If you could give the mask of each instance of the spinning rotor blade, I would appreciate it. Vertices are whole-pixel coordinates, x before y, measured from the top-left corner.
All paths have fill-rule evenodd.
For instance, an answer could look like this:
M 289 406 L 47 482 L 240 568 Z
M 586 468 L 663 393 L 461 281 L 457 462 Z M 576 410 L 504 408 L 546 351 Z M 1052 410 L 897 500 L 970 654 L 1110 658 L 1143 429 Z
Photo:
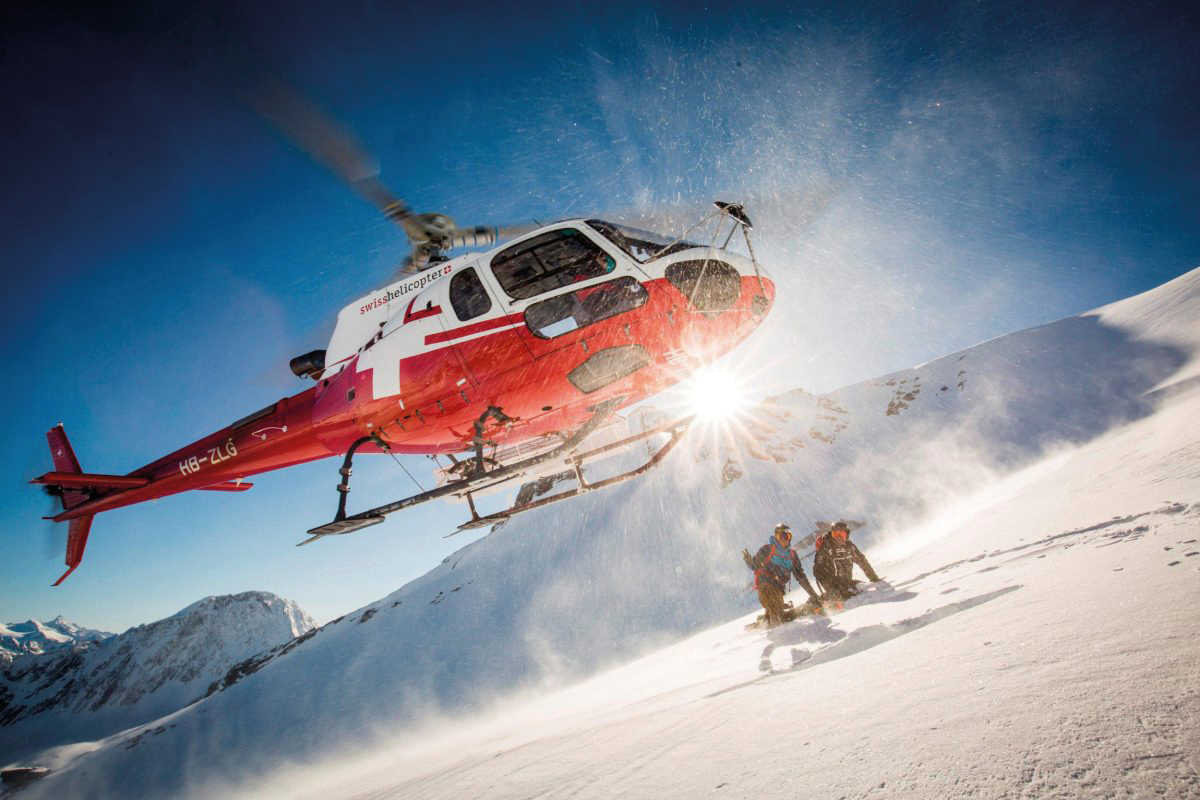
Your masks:
M 280 83 L 271 83 L 253 95 L 254 104 L 261 115 L 272 122 L 289 137 L 376 207 L 387 217 L 402 227 L 413 244 L 430 240 L 429 229 L 431 221 L 422 216 L 414 215 L 403 200 L 394 195 L 379 179 L 379 165 L 347 128 L 342 127 L 299 93 Z
M 69 529 L 68 525 L 51 521 L 49 517 L 61 512 L 61 507 L 56 498 L 48 494 L 46 499 L 45 512 L 41 519 L 42 534 L 44 554 L 48 560 L 60 560 L 66 551 Z
M 445 251 L 460 247 L 480 247 L 490 245 L 499 239 L 518 235 L 536 227 L 532 225 L 493 227 L 458 228 L 450 217 L 442 214 L 416 214 L 379 179 L 379 165 L 348 129 L 336 122 L 298 92 L 281 83 L 275 82 L 263 86 L 252 97 L 257 111 L 298 144 L 316 160 L 324 165 L 405 231 L 413 252 L 400 271 L 401 274 L 418 272 L 440 258 Z

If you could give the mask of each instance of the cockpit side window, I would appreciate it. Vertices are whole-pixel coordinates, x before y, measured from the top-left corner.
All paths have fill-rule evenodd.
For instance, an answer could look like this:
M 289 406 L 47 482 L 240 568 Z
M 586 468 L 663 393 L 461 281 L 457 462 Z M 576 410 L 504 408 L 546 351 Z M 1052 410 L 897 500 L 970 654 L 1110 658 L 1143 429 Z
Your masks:
M 526 299 L 580 281 L 605 275 L 615 269 L 615 260 L 584 234 L 572 227 L 549 232 L 517 244 L 497 255 L 492 261 L 492 270 L 506 294 L 515 299 Z
M 717 314 L 735 307 L 741 295 L 741 276 L 734 268 L 725 262 L 713 259 L 680 261 L 666 266 L 665 277 L 689 302 L 696 310 L 710 314 Z
M 451 280 L 449 288 L 450 301 L 453 308 L 460 321 L 466 321 L 487 313 L 492 308 L 492 301 L 475 269 L 471 268 L 455 274 Z
M 648 292 L 632 277 L 627 276 L 563 294 L 531 305 L 525 312 L 526 323 L 530 331 L 540 338 L 551 339 L 642 306 L 649 298 Z

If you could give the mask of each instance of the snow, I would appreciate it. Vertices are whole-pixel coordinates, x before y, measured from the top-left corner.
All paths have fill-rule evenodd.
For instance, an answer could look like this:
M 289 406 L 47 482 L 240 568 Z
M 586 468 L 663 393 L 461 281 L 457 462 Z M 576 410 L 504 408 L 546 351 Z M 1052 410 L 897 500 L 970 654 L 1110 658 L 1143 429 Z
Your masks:
M 57 770 L 22 795 L 373 797 L 694 796 L 764 797 L 1200 797 L 1200 426 L 1200 389 L 1195 380 L 1200 340 L 1200 269 L 1150 293 L 819 397 L 798 391 L 764 404 L 735 434 L 707 432 L 641 483 L 520 517 L 400 590 L 256 662 L 249 674 L 172 715 L 83 746 L 36 755 Z M 780 517 L 795 527 L 842 516 L 869 521 L 855 536 L 888 584 L 872 586 L 837 616 L 800 620 L 770 631 L 745 629 L 756 613 L 738 551 L 761 542 Z M 746 474 L 720 490 L 720 467 L 735 456 Z

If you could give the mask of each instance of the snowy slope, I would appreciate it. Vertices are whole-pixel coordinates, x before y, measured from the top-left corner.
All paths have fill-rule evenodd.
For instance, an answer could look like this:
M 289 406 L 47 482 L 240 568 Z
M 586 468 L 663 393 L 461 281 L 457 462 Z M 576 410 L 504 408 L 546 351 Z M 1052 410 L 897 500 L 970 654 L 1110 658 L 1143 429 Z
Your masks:
M 213 782 L 197 792 L 239 796 L 418 798 L 634 797 L 883 798 L 1200 797 L 1200 483 L 1199 392 L 1185 403 L 1023 471 L 996 488 L 963 500 L 954 531 L 886 568 L 890 587 L 873 586 L 831 619 L 804 619 L 767 633 L 743 629 L 752 614 L 712 629 L 566 690 L 498 708 L 486 717 L 395 738 L 363 754 L 339 754 L 310 767 L 290 766 L 235 789 Z
M 158 717 L 202 696 L 210 684 L 236 663 L 313 629 L 313 621 L 292 602 L 264 592 L 248 592 L 236 595 L 206 598 L 167 618 L 94 643 L 16 658 L 0 675 L 0 760 L 49 744 L 103 736 Z
M 110 633 L 82 627 L 65 620 L 61 615 L 48 622 L 30 620 L 20 623 L 0 624 L 0 668 L 9 665 L 18 655 L 43 653 L 56 649 L 89 642 L 96 642 L 114 635 Z
M 225 677 L 206 700 L 168 718 L 99 743 L 87 756 L 71 750 L 41 756 L 61 769 L 44 790 L 115 787 L 117 774 L 138 775 L 137 788 L 122 782 L 119 794 L 170 794 L 227 781 L 260 781 L 266 771 L 409 730 L 420 738 L 383 753 L 387 773 L 363 785 L 405 796 L 521 796 L 570 785 L 598 797 L 623 792 L 693 796 L 738 775 L 739 794 L 795 795 L 801 774 L 830 792 L 870 796 L 875 776 L 862 760 L 897 766 L 902 796 L 948 796 L 955 773 L 988 796 L 1038 792 L 1011 751 L 992 787 L 979 741 L 1020 748 L 1022 734 L 1062 757 L 1093 727 L 1127 745 L 1130 734 L 1118 725 L 1134 701 L 1119 670 L 1095 651 L 1129 656 L 1126 673 L 1149 683 L 1143 719 L 1153 728 L 1167 699 L 1194 721 L 1196 568 L 1191 553 L 1200 498 L 1200 442 L 1195 429 L 1200 270 L 1151 292 L 1091 313 L 1001 338 L 922 366 L 818 398 L 796 391 L 763 407 L 733 439 L 706 432 L 645 481 L 519 517 L 393 594 Z M 755 607 L 738 551 L 761 541 L 780 517 L 798 527 L 839 515 L 870 521 L 856 537 L 899 592 L 828 621 L 804 621 L 775 632 L 763 674 L 764 634 L 744 632 L 741 619 L 529 708 L 505 708 L 498 730 L 483 725 L 464 739 L 435 740 L 429 719 L 492 707 L 497 697 L 569 682 Z M 1080 712 L 1056 750 L 1045 741 L 1091 689 L 1114 696 L 1114 710 Z M 1169 752 L 1184 753 L 1196 728 L 1176 725 L 1160 735 Z M 733 454 L 746 474 L 721 490 L 721 466 Z M 806 745 L 832 753 L 836 769 L 811 762 Z M 1186 777 L 1189 761 L 1158 763 Z M 1044 768 L 1065 782 L 1062 761 Z M 302 786 L 320 785 L 320 775 L 304 773 Z M 777 732 L 763 749 L 763 725 Z

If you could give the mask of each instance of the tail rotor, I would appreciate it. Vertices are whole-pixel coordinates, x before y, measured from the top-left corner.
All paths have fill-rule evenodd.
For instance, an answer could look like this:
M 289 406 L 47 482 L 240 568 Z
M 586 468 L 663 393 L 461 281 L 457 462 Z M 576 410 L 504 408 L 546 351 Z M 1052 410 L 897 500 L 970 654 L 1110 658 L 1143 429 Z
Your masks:
M 44 511 L 39 522 L 41 529 L 41 539 L 43 543 L 44 553 L 47 560 L 61 559 L 66 549 L 68 533 L 68 526 L 53 521 L 52 517 L 62 510 L 61 499 L 61 491 L 58 487 L 44 486 L 45 499 L 43 505 Z

